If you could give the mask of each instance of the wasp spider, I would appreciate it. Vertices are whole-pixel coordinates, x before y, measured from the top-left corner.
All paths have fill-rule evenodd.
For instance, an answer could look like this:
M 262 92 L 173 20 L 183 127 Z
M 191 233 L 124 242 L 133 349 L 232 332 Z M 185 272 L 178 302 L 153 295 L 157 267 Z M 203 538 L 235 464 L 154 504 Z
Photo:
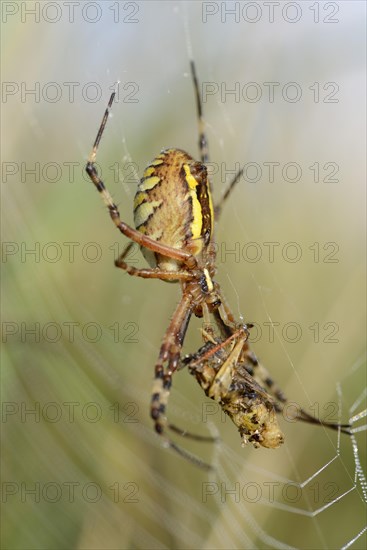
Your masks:
M 283 410 L 286 399 L 249 347 L 248 342 L 249 326 L 238 324 L 229 308 L 218 284 L 214 279 L 215 272 L 214 217 L 218 218 L 223 204 L 242 175 L 242 170 L 233 178 L 218 205 L 214 208 L 206 165 L 209 159 L 199 88 L 194 62 L 190 63 L 195 94 L 199 127 L 200 162 L 182 150 L 172 148 L 164 150 L 154 158 L 145 170 L 134 199 L 134 217 L 135 229 L 122 221 L 117 207 L 98 174 L 95 164 L 97 151 L 115 95 L 115 91 L 111 96 L 86 166 L 87 173 L 101 195 L 115 226 L 131 241 L 114 264 L 130 275 L 180 283 L 181 297 L 163 339 L 155 368 L 151 407 L 151 414 L 156 430 L 171 448 L 205 468 L 210 467 L 175 444 L 167 435 L 167 428 L 199 440 L 214 440 L 208 437 L 194 436 L 167 422 L 166 409 L 174 372 L 186 366 L 197 380 L 208 396 L 217 401 L 239 429 L 243 444 L 250 442 L 256 447 L 277 448 L 284 440 L 275 413 Z M 184 357 L 180 355 L 188 325 L 192 315 L 203 319 L 203 346 L 197 353 Z M 135 268 L 124 261 L 134 243 L 140 245 L 143 254 L 149 264 L 150 268 Z M 300 409 L 296 416 L 301 420 L 326 425 L 349 433 L 349 426 L 322 422 Z

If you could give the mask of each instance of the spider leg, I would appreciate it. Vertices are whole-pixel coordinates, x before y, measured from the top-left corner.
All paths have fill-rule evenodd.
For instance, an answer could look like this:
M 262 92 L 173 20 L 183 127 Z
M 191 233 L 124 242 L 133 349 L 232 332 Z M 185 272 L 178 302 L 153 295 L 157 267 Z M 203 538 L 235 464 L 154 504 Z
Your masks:
M 108 105 L 106 109 L 91 152 L 86 167 L 86 172 L 96 187 L 109 211 L 111 218 L 118 229 L 127 237 L 138 244 L 157 253 L 177 260 L 185 264 L 189 270 L 197 267 L 197 262 L 195 258 L 191 253 L 165 245 L 145 235 L 139 231 L 133 228 L 121 220 L 119 210 L 98 174 L 95 164 L 98 147 L 106 125 L 113 101 L 115 96 L 115 92 L 113 92 L 110 98 Z
M 205 131 L 205 125 L 203 117 L 203 109 L 200 96 L 199 82 L 196 74 L 195 63 L 191 60 L 190 62 L 192 81 L 193 79 L 196 102 L 196 106 L 199 125 L 199 147 L 201 162 L 205 163 L 209 161 L 209 146 Z M 244 169 L 242 167 L 234 176 L 230 182 L 218 204 L 214 208 L 215 219 L 218 220 L 224 204 L 243 174 Z
M 244 351 L 245 368 L 256 381 L 265 388 L 268 393 L 274 397 L 276 409 L 278 413 L 282 413 L 289 400 L 279 386 L 271 377 L 268 371 L 261 363 L 253 352 L 252 352 L 247 343 L 247 345 Z M 339 430 L 343 433 L 350 434 L 350 425 L 331 422 L 321 420 L 308 413 L 302 407 L 297 407 L 297 412 L 294 419 L 309 423 L 321 425 L 335 430 Z
M 220 290 L 217 286 L 217 291 L 220 297 L 221 305 L 213 312 L 214 318 L 216 324 L 219 329 L 223 339 L 230 337 L 238 328 L 238 326 L 226 300 Z
M 211 331 L 208 333 L 203 329 L 203 336 L 205 343 L 198 352 L 185 357 L 183 361 L 188 368 L 191 374 L 195 375 L 202 386 L 204 381 L 203 389 L 207 390 L 207 395 L 217 401 L 219 401 L 218 385 L 225 386 L 227 392 L 232 382 L 232 372 L 237 363 L 243 346 L 248 336 L 242 328 L 223 341 L 213 339 Z M 209 360 L 213 358 L 215 366 L 211 367 Z M 231 348 L 227 349 L 229 344 L 231 344 Z
M 174 443 L 166 434 L 166 428 L 170 428 L 177 433 L 183 433 L 184 431 L 168 423 L 167 419 L 165 415 L 171 387 L 173 374 L 178 369 L 180 360 L 180 355 L 189 320 L 192 313 L 192 298 L 190 294 L 184 292 L 180 301 L 175 311 L 170 324 L 165 334 L 161 347 L 157 363 L 155 367 L 155 378 L 153 386 L 151 405 L 151 416 L 154 422 L 155 429 L 158 434 L 164 437 L 165 443 L 183 457 L 203 469 L 207 470 L 211 469 L 211 466 Z M 195 439 L 201 438 L 201 436 L 196 436 Z
M 201 160 L 202 163 L 207 163 L 209 160 L 209 149 L 208 142 L 205 130 L 205 125 L 203 117 L 203 112 L 198 80 L 194 61 L 190 60 L 191 71 L 194 87 L 197 108 L 197 112 L 199 131 L 199 148 Z M 235 175 L 229 184 L 223 196 L 218 204 L 214 209 L 216 220 L 218 220 L 223 206 L 225 202 L 235 186 L 242 176 L 244 169 L 242 168 Z
M 179 363 L 182 345 L 192 311 L 191 298 L 189 294 L 183 293 L 180 301 L 175 311 L 169 326 L 164 336 L 155 370 L 155 379 L 153 389 L 151 408 L 151 416 L 154 421 L 157 433 L 162 434 L 167 423 L 165 416 L 165 411 L 172 382 L 172 375 L 177 370 Z M 167 366 L 163 367 L 166 362 Z
M 229 353 L 225 354 L 225 349 L 232 340 L 241 340 L 243 345 L 247 339 L 249 334 L 246 326 L 242 326 L 225 340 L 214 339 L 212 331 L 207 332 L 207 329 L 202 329 L 202 332 L 205 343 L 196 353 L 185 356 L 181 361 L 183 367 L 187 366 L 191 368 L 206 361 L 215 355 L 218 355 L 221 350 L 224 350 L 221 355 L 227 357 Z
M 203 436 L 199 434 L 192 433 L 182 429 L 170 423 L 168 426 L 169 429 L 181 436 L 187 438 L 197 441 L 214 443 L 218 441 L 218 438 L 210 436 Z
M 205 125 L 203 117 L 203 112 L 198 79 L 196 73 L 195 65 L 193 59 L 190 62 L 191 71 L 194 87 L 197 108 L 197 112 L 199 131 L 199 148 L 201 160 L 202 163 L 207 163 L 209 160 L 209 150 L 207 137 L 205 131 Z M 218 204 L 214 209 L 216 221 L 218 220 L 223 206 L 228 197 L 237 183 L 243 175 L 244 169 L 242 168 L 237 173 L 230 182 Z
M 235 186 L 242 176 L 245 169 L 241 168 L 235 175 L 228 185 L 224 193 L 219 202 L 215 207 L 214 209 L 216 220 L 218 220 L 220 216 L 221 212 L 226 201 L 233 190 Z
M 194 87 L 197 108 L 197 112 L 199 131 L 199 148 L 201 160 L 202 163 L 207 163 L 209 160 L 209 156 L 208 143 L 205 131 L 205 125 L 203 117 L 203 113 L 198 80 L 196 73 L 195 65 L 193 59 L 190 62 L 191 71 Z
M 128 264 L 125 260 L 126 257 L 135 243 L 131 241 L 125 248 L 121 254 L 115 262 L 115 266 L 125 271 L 132 276 L 136 276 L 144 278 L 154 278 L 168 281 L 179 280 L 184 280 L 186 281 L 193 278 L 193 273 L 182 269 L 178 271 L 174 271 L 170 272 L 165 270 L 161 270 L 157 268 L 136 268 Z
M 307 423 L 320 425 L 337 431 L 340 430 L 340 432 L 348 435 L 352 434 L 351 428 L 353 427 L 349 424 L 340 424 L 336 422 L 324 421 L 317 418 L 307 413 L 304 409 L 300 408 L 297 412 L 296 420 L 299 420 Z

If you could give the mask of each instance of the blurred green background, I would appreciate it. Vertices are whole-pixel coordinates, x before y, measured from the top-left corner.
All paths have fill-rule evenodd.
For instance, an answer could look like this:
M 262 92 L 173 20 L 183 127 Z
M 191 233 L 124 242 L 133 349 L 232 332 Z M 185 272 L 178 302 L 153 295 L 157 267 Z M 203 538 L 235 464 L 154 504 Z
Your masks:
M 181 441 L 181 445 L 217 466 L 209 476 L 161 446 L 148 415 L 154 365 L 162 337 L 179 296 L 178 286 L 131 278 L 113 267 L 113 259 L 126 241 L 114 228 L 95 190 L 84 174 L 84 166 L 113 86 L 120 80 L 119 93 L 97 156 L 102 175 L 120 208 L 122 218 L 132 224 L 132 198 L 145 165 L 164 147 L 177 146 L 197 156 L 197 127 L 193 92 L 189 72 L 190 47 L 201 82 L 213 89 L 204 104 L 214 175 L 214 194 L 217 199 L 225 187 L 226 172 L 250 162 L 247 181 L 241 179 L 217 227 L 218 279 L 235 313 L 261 328 L 253 348 L 292 400 L 319 415 L 339 418 L 338 390 L 340 386 L 343 420 L 365 408 L 365 132 L 365 4 L 361 2 L 298 2 L 276 6 L 272 17 L 268 3 L 154 2 L 81 2 L 73 8 L 65 2 L 2 2 L 2 161 L 2 455 L 3 548 L 341 548 L 365 528 L 365 507 L 358 479 L 355 489 L 355 458 L 350 440 L 319 428 L 282 421 L 287 443 L 277 451 L 242 449 L 234 425 L 224 420 L 186 371 L 176 374 L 168 411 L 173 422 L 201 434 L 219 433 L 222 442 L 214 446 Z M 192 321 L 184 351 L 191 352 L 199 346 L 199 320 Z M 298 491 L 293 484 L 304 482 L 335 457 L 333 462 Z M 364 432 L 355 435 L 365 465 Z M 365 548 L 366 534 L 351 544 L 350 548 Z M 277 163 L 273 182 L 268 180 L 269 163 Z M 145 265 L 139 252 L 135 253 L 133 265 Z M 270 321 L 276 324 L 274 339 L 268 335 Z M 266 243 L 275 243 L 273 262 Z M 295 163 L 301 177 L 297 179 L 290 163 Z M 300 101 L 292 101 L 294 91 L 301 92 Z M 269 89 L 274 86 L 274 99 L 269 101 Z M 239 89 L 240 97 L 224 92 Z M 232 16 L 225 7 L 237 10 Z

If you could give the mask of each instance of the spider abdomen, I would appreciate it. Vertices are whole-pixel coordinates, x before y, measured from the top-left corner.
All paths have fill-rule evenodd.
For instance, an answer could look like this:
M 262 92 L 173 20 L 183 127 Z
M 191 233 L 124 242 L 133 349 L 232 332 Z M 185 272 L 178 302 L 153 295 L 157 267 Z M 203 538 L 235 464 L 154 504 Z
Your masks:
M 134 201 L 134 221 L 136 229 L 153 239 L 174 248 L 187 251 L 197 257 L 209 244 L 212 233 L 214 216 L 209 182 L 205 165 L 195 160 L 184 151 L 177 149 L 168 149 L 163 151 L 148 165 L 138 186 Z M 142 252 L 151 266 L 156 266 L 169 271 L 178 271 L 181 266 L 176 260 L 159 255 L 143 247 Z

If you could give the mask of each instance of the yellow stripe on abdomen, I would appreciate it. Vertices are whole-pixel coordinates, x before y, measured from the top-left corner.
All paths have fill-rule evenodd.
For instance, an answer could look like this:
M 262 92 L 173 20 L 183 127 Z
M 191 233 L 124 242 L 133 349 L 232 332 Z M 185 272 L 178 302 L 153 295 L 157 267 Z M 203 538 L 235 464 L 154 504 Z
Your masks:
M 190 168 L 188 164 L 183 165 L 185 172 L 186 178 L 189 188 L 189 195 L 192 200 L 192 213 L 193 219 L 190 226 L 192 234 L 192 239 L 199 239 L 201 236 L 203 218 L 202 217 L 202 210 L 201 205 L 197 197 L 196 190 L 198 183 L 191 173 Z

